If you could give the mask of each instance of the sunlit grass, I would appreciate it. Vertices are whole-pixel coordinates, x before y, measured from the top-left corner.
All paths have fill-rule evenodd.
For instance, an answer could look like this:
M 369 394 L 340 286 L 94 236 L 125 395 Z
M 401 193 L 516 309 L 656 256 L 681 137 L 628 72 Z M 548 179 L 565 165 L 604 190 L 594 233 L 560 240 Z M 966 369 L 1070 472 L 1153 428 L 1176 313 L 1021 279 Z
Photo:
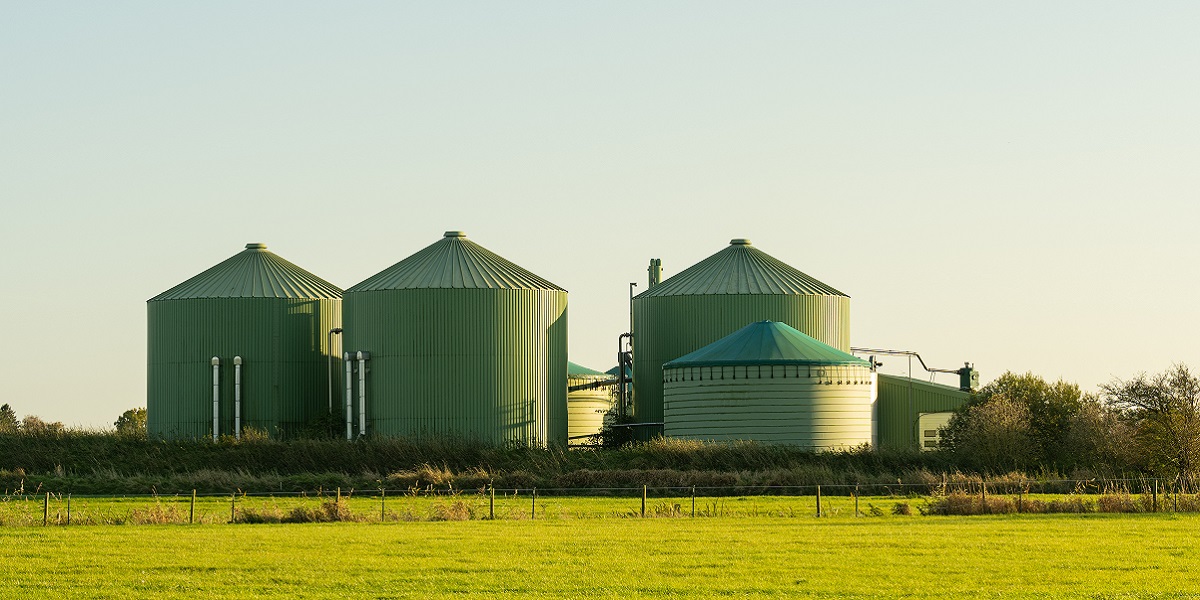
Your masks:
M 1197 515 L 1042 515 L 982 517 L 839 519 L 752 517 L 733 519 L 570 519 L 286 525 L 0 528 L 0 587 L 6 595 L 52 594 L 63 597 L 445 597 L 468 593 L 494 597 L 928 597 L 1190 597 L 1200 593 L 1200 555 L 1190 531 L 1200 525 Z

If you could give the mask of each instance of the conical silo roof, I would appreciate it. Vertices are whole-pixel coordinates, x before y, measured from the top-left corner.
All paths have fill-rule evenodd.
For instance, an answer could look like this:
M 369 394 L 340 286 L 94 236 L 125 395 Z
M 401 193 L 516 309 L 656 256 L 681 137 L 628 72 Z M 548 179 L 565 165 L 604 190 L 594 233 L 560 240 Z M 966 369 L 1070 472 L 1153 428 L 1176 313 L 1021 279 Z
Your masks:
M 528 289 L 566 291 L 561 288 L 467 239 L 465 233 L 458 231 L 447 231 L 442 239 L 369 278 L 349 288 L 346 292 L 356 292 L 407 289 L 453 288 L 464 289 Z
M 818 365 L 850 365 L 869 366 L 869 362 L 825 344 L 783 323 L 771 321 L 761 321 L 750 324 L 711 344 L 664 364 L 664 368 L 691 366 L 797 364 Z
M 245 250 L 149 300 L 153 301 L 210 298 L 274 298 L 289 299 L 342 298 L 342 290 L 336 286 L 267 250 L 265 244 L 251 243 L 246 245 Z
M 689 295 L 725 295 L 744 294 L 767 295 L 804 295 L 847 296 L 842 293 L 754 247 L 748 239 L 733 239 L 728 247 L 642 293 L 636 298 Z
M 607 374 L 569 361 L 567 362 L 567 370 L 568 376 L 603 376 Z

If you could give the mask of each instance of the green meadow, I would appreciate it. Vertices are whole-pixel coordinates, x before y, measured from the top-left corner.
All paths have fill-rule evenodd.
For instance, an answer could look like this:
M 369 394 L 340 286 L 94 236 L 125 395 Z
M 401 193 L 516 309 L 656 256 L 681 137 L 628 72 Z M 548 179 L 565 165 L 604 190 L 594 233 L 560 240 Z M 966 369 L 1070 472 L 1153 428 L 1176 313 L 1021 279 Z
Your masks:
M 68 598 L 177 597 L 235 598 L 448 597 L 471 594 L 487 597 L 583 598 L 692 597 L 912 597 L 1075 597 L 1079 598 L 1192 597 L 1200 594 L 1200 555 L 1194 535 L 1200 516 L 1179 514 L 955 516 L 951 517 L 817 518 L 746 517 L 742 518 L 572 519 L 213 526 L 164 525 L 160 526 L 0 527 L 0 587 L 8 597 L 43 595 Z

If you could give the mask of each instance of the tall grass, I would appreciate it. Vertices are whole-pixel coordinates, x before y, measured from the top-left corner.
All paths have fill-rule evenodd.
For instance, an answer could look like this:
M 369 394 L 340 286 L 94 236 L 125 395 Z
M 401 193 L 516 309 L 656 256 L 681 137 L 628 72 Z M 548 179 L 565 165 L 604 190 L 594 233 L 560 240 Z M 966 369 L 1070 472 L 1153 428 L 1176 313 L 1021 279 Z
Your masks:
M 961 472 L 947 453 L 858 449 L 850 451 L 817 453 L 802 448 L 744 442 L 723 444 L 661 439 L 615 449 L 569 449 L 561 447 L 495 446 L 473 440 L 453 438 L 418 440 L 390 438 L 355 441 L 304 439 L 282 441 L 263 438 L 207 440 L 163 440 L 101 432 L 60 431 L 0 435 L 0 488 L 14 494 L 38 490 L 86 494 L 224 492 L 240 490 L 289 492 L 323 489 L 426 488 L 476 490 L 492 485 L 509 488 L 573 488 L 672 487 L 739 488 L 741 493 L 783 486 L 839 485 L 848 487 L 830 493 L 850 493 L 850 486 L 907 484 L 968 490 L 985 478 L 979 473 Z M 988 476 L 989 486 L 1017 487 L 1032 477 L 1021 473 Z M 1048 479 L 1054 474 L 1041 473 L 1031 478 Z

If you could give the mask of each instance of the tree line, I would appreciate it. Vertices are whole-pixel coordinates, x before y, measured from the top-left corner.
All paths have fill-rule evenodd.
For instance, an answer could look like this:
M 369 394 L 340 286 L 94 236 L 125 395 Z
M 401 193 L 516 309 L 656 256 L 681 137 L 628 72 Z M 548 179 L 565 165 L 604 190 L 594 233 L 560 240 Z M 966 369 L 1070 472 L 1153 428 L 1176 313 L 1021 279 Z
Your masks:
M 1158 374 L 1139 374 L 1128 380 L 1116 379 L 1100 386 L 1098 394 L 1083 393 L 1077 385 L 1059 380 L 1053 383 L 1030 373 L 1021 375 L 1007 372 L 980 389 L 953 417 L 942 433 L 941 450 L 952 455 L 955 462 L 967 468 L 983 472 L 1034 470 L 1069 473 L 1089 470 L 1102 473 L 1144 473 L 1166 478 L 1183 477 L 1192 478 L 1200 474 L 1200 381 L 1185 364 L 1177 364 Z
M 14 410 L 8 403 L 0 405 L 0 434 L 28 433 L 32 434 L 61 432 L 67 429 L 61 421 L 49 422 L 35 415 L 27 415 L 22 418 L 18 419 Z M 114 423 L 117 434 L 132 435 L 146 435 L 146 408 L 133 408 L 123 412 Z

